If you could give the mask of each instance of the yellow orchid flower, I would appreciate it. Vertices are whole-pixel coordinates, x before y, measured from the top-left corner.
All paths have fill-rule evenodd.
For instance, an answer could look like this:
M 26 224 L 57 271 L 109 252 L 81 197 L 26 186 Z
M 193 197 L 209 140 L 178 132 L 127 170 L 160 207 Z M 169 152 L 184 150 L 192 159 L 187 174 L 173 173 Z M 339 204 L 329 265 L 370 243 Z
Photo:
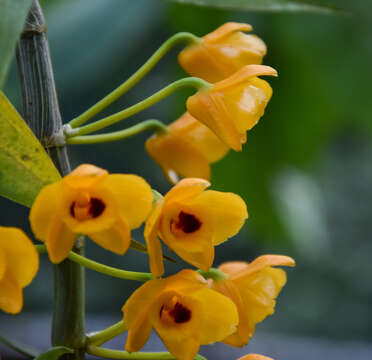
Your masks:
M 272 266 L 295 266 L 295 261 L 291 258 L 286 256 L 274 255 L 266 255 L 256 258 L 252 263 L 240 262 L 228 262 L 217 268 L 227 275 L 227 279 L 212 283 L 212 288 L 230 298 L 236 304 L 239 314 L 239 324 L 236 332 L 223 340 L 226 344 L 240 347 L 246 345 L 251 337 L 253 336 L 256 324 L 262 321 L 268 316 L 274 313 L 275 303 L 275 299 L 286 282 L 286 274 L 284 270 L 275 268 Z
M 178 59 L 180 64 L 187 73 L 213 83 L 225 79 L 246 65 L 253 64 L 260 64 L 267 51 L 265 43 L 257 36 L 243 33 L 243 31 L 252 31 L 251 25 L 242 23 L 229 22 L 224 24 L 214 31 L 204 36 L 198 44 L 193 44 L 186 47 L 179 55 Z
M 195 178 L 188 178 L 182 180 L 167 193 L 164 198 L 157 201 L 151 214 L 146 222 L 144 233 L 150 259 L 150 270 L 156 276 L 161 276 L 164 272 L 161 247 L 158 235 L 166 245 L 187 262 L 206 271 L 211 267 L 214 259 L 214 246 L 220 244 L 236 234 L 243 225 L 248 215 L 245 203 L 239 195 L 211 190 L 204 191 L 210 184 L 207 180 Z
M 155 134 L 146 141 L 146 150 L 154 160 L 161 166 L 166 177 L 171 183 L 175 184 L 179 179 L 179 175 L 183 177 L 196 177 L 210 180 L 210 163 L 216 162 L 226 155 L 229 149 L 210 129 L 192 117 L 189 113 L 186 113 L 169 126 L 169 132 L 165 134 Z
M 272 358 L 257 354 L 248 354 L 244 356 L 236 360 L 274 360 Z
M 130 352 L 139 351 L 147 341 L 153 327 L 169 351 L 179 360 L 192 360 L 196 355 L 200 345 L 219 341 L 234 332 L 238 323 L 238 314 L 235 304 L 227 297 L 209 288 L 205 279 L 195 271 L 189 270 L 183 270 L 177 274 L 164 279 L 149 280 L 132 294 L 122 309 L 124 321 L 128 329 L 128 335 L 125 349 Z
M 39 266 L 39 256 L 31 240 L 26 236 L 22 230 L 15 228 L 0 226 L 0 309 L 8 313 L 15 314 L 20 312 L 23 306 L 23 296 L 22 289 L 30 283 L 37 273 Z
M 272 95 L 272 89 L 266 81 L 256 77 L 262 75 L 269 75 L 276 76 L 277 72 L 273 68 L 262 65 L 247 65 L 234 74 L 230 77 L 217 83 L 210 87 L 203 88 L 194 95 L 188 98 L 187 103 L 187 109 L 191 115 L 211 129 L 224 143 L 236 151 L 242 151 L 242 144 L 246 142 L 246 131 L 255 126 L 264 113 L 265 108 Z
M 60 181 L 44 187 L 37 197 L 32 207 L 30 215 L 30 223 L 35 236 L 46 244 L 50 260 L 54 263 L 58 263 L 65 259 L 72 248 L 77 234 L 87 235 L 96 243 L 106 249 L 118 254 L 124 254 L 128 249 L 130 242 L 130 230 L 140 226 L 146 218 L 151 210 L 153 198 L 150 186 L 139 175 L 109 174 L 106 170 L 87 164 L 80 166 Z

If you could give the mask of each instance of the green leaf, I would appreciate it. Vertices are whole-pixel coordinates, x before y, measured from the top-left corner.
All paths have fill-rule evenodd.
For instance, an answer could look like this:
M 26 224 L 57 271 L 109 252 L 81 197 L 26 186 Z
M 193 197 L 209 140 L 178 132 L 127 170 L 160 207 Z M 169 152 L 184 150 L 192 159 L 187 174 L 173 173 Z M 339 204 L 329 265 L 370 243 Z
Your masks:
M 131 238 L 130 248 L 136 251 L 144 253 L 148 253 L 147 247 L 143 244 L 136 240 L 132 239 Z M 165 255 L 163 255 L 163 258 L 168 261 L 173 263 L 177 263 L 177 261 L 172 258 Z
M 26 17 L 32 2 L 32 0 L 1 0 L 0 3 L 0 76 L 0 89 L 2 89 L 10 63 L 14 54 L 15 46 L 23 29 Z
M 60 180 L 60 176 L 57 170 L 40 143 L 4 94 L 0 90 L 0 195 L 27 206 L 31 206 L 35 198 L 44 185 Z
M 62 355 L 66 354 L 70 354 L 74 353 L 74 350 L 71 349 L 63 346 L 56 346 L 41 354 L 33 360 L 55 360 L 59 359 Z
M 281 11 L 300 12 L 313 12 L 330 14 L 337 12 L 341 12 L 341 10 L 324 2 L 313 0 L 170 0 L 180 3 L 209 7 L 225 9 L 249 11 L 268 11 L 277 12 Z
M 8 347 L 17 352 L 23 355 L 28 357 L 33 358 L 37 356 L 37 351 L 28 347 L 27 345 L 22 344 L 17 341 L 8 339 L 2 336 L 0 336 L 0 342 L 4 344 Z

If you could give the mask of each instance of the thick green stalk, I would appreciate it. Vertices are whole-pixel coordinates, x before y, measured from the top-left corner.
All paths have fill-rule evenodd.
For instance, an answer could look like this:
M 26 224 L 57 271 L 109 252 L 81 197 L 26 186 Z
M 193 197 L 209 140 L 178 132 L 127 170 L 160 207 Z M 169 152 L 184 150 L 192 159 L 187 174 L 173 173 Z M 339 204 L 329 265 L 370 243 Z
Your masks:
M 141 67 L 128 79 L 120 86 L 105 97 L 82 114 L 71 121 L 70 124 L 72 127 L 76 127 L 80 126 L 115 101 L 130 89 L 142 79 L 159 61 L 171 48 L 180 43 L 196 43 L 200 41 L 200 39 L 191 33 L 182 32 L 174 35 L 161 45 L 161 47 L 147 60 L 145 64 Z
M 42 11 L 37 0 L 34 0 L 28 16 L 23 34 L 17 48 L 17 61 L 22 93 L 24 118 L 37 137 L 42 143 L 62 176 L 70 172 L 70 166 L 66 148 L 53 143 L 53 139 L 62 129 L 62 124 L 56 92 L 48 41 L 45 34 L 46 26 Z M 74 354 L 66 355 L 64 359 L 77 360 L 84 360 L 85 334 L 85 304 L 84 281 L 84 268 L 68 259 L 54 267 L 54 308 L 52 330 L 52 345 L 62 345 L 75 350 Z M 84 253 L 82 241 L 78 241 L 74 250 L 80 254 Z

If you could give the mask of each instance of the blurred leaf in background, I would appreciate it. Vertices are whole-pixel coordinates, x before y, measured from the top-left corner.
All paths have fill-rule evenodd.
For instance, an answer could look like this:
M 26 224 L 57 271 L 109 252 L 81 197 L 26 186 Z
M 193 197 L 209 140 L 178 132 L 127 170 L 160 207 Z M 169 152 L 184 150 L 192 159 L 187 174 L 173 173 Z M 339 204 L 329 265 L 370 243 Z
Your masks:
M 15 47 L 21 32 L 22 32 L 27 14 L 33 0 L 1 0 L 0 3 L 0 76 L 0 89 L 2 89 L 9 67 L 11 61 L 14 56 Z

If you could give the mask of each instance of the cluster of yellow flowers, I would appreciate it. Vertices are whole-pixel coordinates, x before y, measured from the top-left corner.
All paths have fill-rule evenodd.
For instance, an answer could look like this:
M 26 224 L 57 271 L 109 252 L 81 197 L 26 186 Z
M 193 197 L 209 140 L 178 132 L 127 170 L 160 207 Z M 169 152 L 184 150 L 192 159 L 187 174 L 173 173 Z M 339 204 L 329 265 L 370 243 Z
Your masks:
M 263 41 L 256 36 L 241 32 L 253 30 L 250 25 L 238 23 L 226 23 L 213 32 L 203 37 L 198 44 L 188 45 L 179 55 L 179 63 L 188 73 L 213 83 L 211 87 L 198 92 L 187 100 L 187 112 L 169 126 L 169 132 L 165 134 L 155 135 L 146 141 L 146 148 L 151 157 L 160 164 L 168 180 L 174 183 L 178 181 L 178 176 L 187 177 L 197 177 L 210 180 L 210 163 L 216 162 L 226 155 L 230 148 L 236 151 L 241 151 L 243 145 L 246 141 L 246 131 L 251 129 L 259 121 L 272 94 L 272 90 L 269 84 L 257 76 L 264 75 L 276 76 L 277 72 L 271 67 L 260 65 L 263 57 L 266 53 L 266 47 Z
M 103 248 L 122 255 L 128 250 L 131 240 L 131 231 L 145 223 L 144 235 L 149 256 L 150 269 L 154 277 L 136 290 L 123 306 L 123 318 L 128 331 L 126 350 L 130 352 L 139 351 L 147 341 L 153 327 L 170 352 L 179 360 L 192 360 L 197 353 L 200 345 L 220 341 L 233 346 L 244 346 L 254 334 L 255 325 L 274 312 L 275 300 L 286 281 L 286 273 L 274 266 L 294 266 L 294 259 L 278 255 L 264 255 L 251 262 L 229 262 L 211 270 L 214 258 L 214 246 L 219 245 L 238 233 L 248 216 L 246 206 L 242 198 L 235 194 L 206 189 L 210 175 L 209 164 L 223 157 L 229 149 L 240 150 L 246 139 L 246 131 L 254 126 L 262 115 L 272 92 L 268 83 L 256 76 L 277 74 L 273 68 L 259 65 L 266 50 L 264 43 L 255 36 L 241 33 L 252 29 L 248 24 L 228 23 L 201 39 L 200 43 L 189 46 L 180 53 L 179 62 L 189 73 L 216 83 L 210 88 L 197 93 L 186 101 L 188 112 L 169 126 L 169 133 L 154 136 L 147 141 L 146 148 L 154 159 L 160 163 L 169 180 L 176 182 L 178 174 L 184 177 L 164 197 L 154 192 L 145 180 L 136 175 L 112 174 L 96 166 L 85 164 L 80 166 L 60 181 L 47 186 L 37 196 L 30 213 L 31 228 L 37 239 L 45 242 L 50 260 L 58 264 L 68 256 L 78 235 L 86 235 Z M 32 280 L 38 270 L 38 256 L 32 243 L 20 230 L 0 227 L 0 308 L 9 313 L 18 313 L 22 307 L 22 288 Z M 160 278 L 164 272 L 162 249 L 160 239 L 185 261 L 201 270 L 185 270 L 166 278 Z M 249 354 L 239 360 L 271 360 L 260 355 Z

